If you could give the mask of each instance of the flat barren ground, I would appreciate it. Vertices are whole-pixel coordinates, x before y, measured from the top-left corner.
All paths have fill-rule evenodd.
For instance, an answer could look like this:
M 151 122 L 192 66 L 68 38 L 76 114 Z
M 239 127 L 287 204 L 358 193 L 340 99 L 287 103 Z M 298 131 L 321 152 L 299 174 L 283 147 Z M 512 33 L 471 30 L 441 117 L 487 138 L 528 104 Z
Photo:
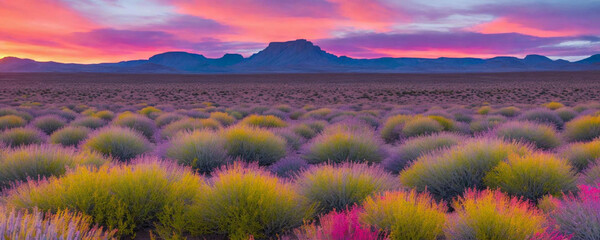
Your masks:
M 284 103 L 298 105 L 311 104 L 322 105 L 372 103 L 395 104 L 474 104 L 484 102 L 495 104 L 533 104 L 555 101 L 566 103 L 574 103 L 600 100 L 600 72 L 529 72 L 521 73 L 445 74 L 312 74 L 228 75 L 157 75 L 123 74 L 94 74 L 90 73 L 74 74 L 48 73 L 0 73 L 0 105 L 16 105 L 24 102 L 63 103 L 112 103 L 129 104 L 142 102 L 168 104 L 176 104 L 182 106 L 208 101 L 234 105 L 244 103 L 261 104 Z

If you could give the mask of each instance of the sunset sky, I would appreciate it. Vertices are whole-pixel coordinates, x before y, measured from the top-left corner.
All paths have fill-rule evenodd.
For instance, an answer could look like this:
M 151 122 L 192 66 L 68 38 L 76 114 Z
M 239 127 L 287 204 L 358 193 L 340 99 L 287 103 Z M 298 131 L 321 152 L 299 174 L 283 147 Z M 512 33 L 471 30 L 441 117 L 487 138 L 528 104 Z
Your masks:
M 226 53 L 239 53 L 248 56 L 266 47 L 269 42 L 308 39 L 332 54 L 361 58 L 386 57 L 491 57 L 500 55 L 522 57 L 528 54 L 543 54 L 555 59 L 577 60 L 600 52 L 600 0 L 449 0 L 445 1 L 401 0 L 134 0 L 0 0 L 0 57 L 11 56 L 47 61 L 87 63 L 108 62 L 136 59 L 145 59 L 157 53 L 176 50 L 199 53 L 209 57 L 219 57 Z

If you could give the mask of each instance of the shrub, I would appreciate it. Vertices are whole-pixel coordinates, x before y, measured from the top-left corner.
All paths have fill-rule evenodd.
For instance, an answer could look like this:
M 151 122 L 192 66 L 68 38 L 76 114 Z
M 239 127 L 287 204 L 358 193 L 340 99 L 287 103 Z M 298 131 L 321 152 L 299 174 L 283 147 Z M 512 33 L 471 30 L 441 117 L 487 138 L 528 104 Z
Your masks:
M 66 149 L 54 146 L 45 146 L 31 145 L 33 146 L 22 147 L 10 150 L 4 153 L 0 160 L 0 187 L 7 187 L 17 181 L 26 181 L 31 178 L 35 179 L 62 175 L 66 172 L 67 168 L 71 168 L 77 165 L 85 165 L 89 164 L 100 165 L 108 160 L 97 155 L 89 154 L 78 154 L 72 149 Z
M 39 117 L 34 120 L 33 123 L 34 126 L 42 131 L 47 134 L 50 134 L 66 125 L 66 121 L 60 117 L 55 115 L 48 115 L 40 117 Z
M 307 161 L 299 157 L 288 157 L 281 159 L 269 167 L 271 171 L 278 176 L 284 178 L 290 178 L 295 176 L 303 170 L 309 167 Z
M 532 152 L 528 147 L 515 143 L 508 143 L 500 140 L 492 139 L 479 139 L 473 140 L 436 154 L 431 154 L 423 155 L 415 161 L 407 168 L 400 173 L 401 182 L 406 186 L 422 191 L 429 191 L 432 195 L 438 199 L 451 200 L 452 198 L 461 194 L 467 189 L 474 188 L 484 189 L 484 178 L 486 174 L 501 162 L 506 160 L 510 154 L 515 154 L 522 155 Z
M 379 236 L 383 234 L 378 231 L 379 230 L 371 231 L 372 226 L 361 224 L 359 220 L 359 215 L 362 210 L 358 208 L 352 208 L 351 210 L 341 211 L 333 211 L 325 215 L 319 216 L 319 226 L 315 222 L 308 224 L 304 224 L 301 228 L 294 230 L 296 237 L 300 240 L 327 239 L 343 239 L 366 240 L 377 240 L 382 238 Z
M 210 118 L 213 119 L 217 120 L 219 122 L 224 126 L 228 126 L 234 123 L 235 122 L 235 118 L 232 116 L 226 113 L 222 112 L 213 112 L 210 114 Z
M 562 103 L 556 102 L 550 102 L 543 105 L 544 106 L 549 109 L 551 110 L 555 110 L 561 108 L 565 107 L 564 106 Z
M 148 106 L 138 111 L 138 113 L 145 116 L 149 118 L 154 118 L 159 115 L 159 114 L 163 112 L 159 109 L 155 107 L 151 106 Z
M 585 184 L 589 185 L 593 185 L 600 184 L 600 161 L 596 161 L 596 163 L 590 165 L 583 173 L 581 177 L 581 181 Z
M 522 197 L 535 203 L 538 199 L 547 194 L 555 196 L 559 196 L 567 192 L 575 191 L 576 187 L 575 183 L 576 179 L 571 167 L 566 160 L 558 158 L 550 154 L 540 153 L 533 154 L 524 156 L 510 155 L 506 162 L 500 162 L 493 170 L 489 172 L 485 178 L 486 184 L 493 188 L 498 188 L 509 195 L 514 196 Z
M 219 122 L 213 119 L 207 119 L 185 118 L 187 119 L 182 119 L 171 123 L 167 125 L 163 128 L 162 133 L 163 138 L 172 138 L 180 132 L 186 131 L 203 130 L 203 129 L 208 130 L 217 130 L 221 128 Z
M 228 161 L 228 157 L 224 147 L 225 141 L 221 136 L 214 132 L 208 131 L 196 131 L 190 132 L 184 132 L 179 134 L 169 142 L 169 145 L 166 151 L 166 157 L 177 160 L 181 164 L 192 167 L 194 169 L 202 173 L 210 173 L 213 169 L 222 165 Z
M 155 119 L 155 122 L 158 127 L 162 127 L 173 122 L 180 120 L 185 118 L 186 117 L 177 113 L 165 113 L 163 114 L 162 114 Z
M 487 115 L 491 110 L 491 107 L 489 106 L 484 106 L 480 107 L 477 111 L 477 114 L 483 115 Z
M 387 192 L 380 196 L 373 196 L 366 199 L 363 204 L 365 210 L 361 217 L 364 222 L 389 232 L 391 239 L 429 239 L 433 240 L 438 239 L 443 235 L 443 229 L 446 218 L 445 213 L 447 209 L 444 202 L 437 204 L 427 193 L 420 194 L 413 190 L 409 192 L 401 191 Z
M 311 110 L 307 110 L 311 108 L 305 108 L 306 111 L 309 111 L 303 115 L 303 118 L 310 118 L 323 120 L 327 118 L 327 116 L 333 112 L 331 109 L 327 108 L 322 108 Z
M 557 128 L 561 128 L 564 124 L 563 120 L 559 117 L 557 113 L 551 110 L 547 109 L 535 109 L 524 112 L 519 118 L 522 120 L 531 121 L 540 123 L 551 124 L 557 127 Z
M 381 135 L 383 139 L 384 139 L 386 143 L 392 143 L 400 139 L 401 135 L 401 131 L 405 123 L 413 117 L 406 115 L 396 115 L 387 119 L 381 131 Z
M 549 214 L 553 223 L 559 226 L 559 231 L 566 235 L 571 235 L 573 240 L 596 239 L 600 236 L 600 185 L 593 187 L 583 185 L 579 187 L 580 190 L 578 196 L 569 195 L 557 205 L 556 209 Z
M 289 148 L 293 150 L 297 150 L 301 147 L 300 146 L 306 142 L 306 140 L 289 129 L 280 129 L 282 128 L 273 130 L 273 133 L 285 139 L 288 147 Z
M 153 148 L 146 138 L 139 133 L 128 128 L 114 126 L 101 129 L 94 133 L 83 143 L 83 148 L 96 151 L 105 155 L 114 157 L 122 161 L 127 161 L 139 155 L 150 151 Z
M 71 126 L 75 126 L 84 127 L 92 129 L 97 129 L 102 127 L 106 125 L 107 122 L 100 118 L 96 117 L 84 117 L 82 118 L 76 119 L 70 123 Z
M 545 217 L 541 212 L 527 202 L 514 197 L 509 197 L 498 191 L 485 190 L 480 192 L 473 190 L 467 190 L 463 197 L 459 197 L 452 205 L 456 212 L 448 221 L 444 231 L 447 239 L 494 239 L 517 240 L 529 239 L 537 233 L 544 231 Z
M 476 133 L 489 130 L 506 121 L 506 118 L 502 116 L 487 116 L 487 117 L 473 121 L 469 124 L 469 128 L 471 132 Z
M 291 106 L 287 104 L 280 104 L 274 107 L 274 108 L 278 110 L 283 112 L 288 113 L 292 110 Z
M 286 127 L 287 123 L 279 118 L 275 116 L 270 115 L 266 116 L 254 115 L 250 115 L 245 118 L 240 123 L 245 124 L 251 126 L 258 127 L 271 128 Z
M 455 128 L 454 124 L 455 125 L 454 121 L 445 117 L 441 116 L 432 115 L 427 117 L 436 121 L 443 127 L 443 131 L 449 131 L 454 129 Z
M 390 157 L 386 158 L 382 163 L 385 169 L 394 173 L 398 173 L 413 161 L 417 159 L 420 156 L 434 151 L 452 147 L 465 140 L 465 138 L 459 135 L 448 133 L 441 133 L 438 134 L 413 138 L 406 141 L 401 145 L 395 149 L 393 151 Z
M 579 113 L 569 108 L 562 108 L 555 110 L 555 111 L 559 117 L 564 121 L 562 122 L 567 122 L 577 117 L 578 114 Z
M 569 145 L 561 151 L 560 155 L 568 160 L 573 167 L 579 172 L 587 168 L 589 164 L 600 158 L 600 138 L 590 142 L 584 143 L 573 143 Z
M 60 178 L 54 178 L 36 183 L 27 183 L 10 192 L 6 199 L 8 205 L 12 207 L 32 209 L 36 207 L 43 211 L 55 211 L 65 209 L 81 212 L 92 217 L 95 223 L 113 229 L 118 229 L 117 234 L 122 237 L 127 236 L 134 237 L 136 231 L 149 226 L 158 225 L 168 227 L 179 227 L 173 220 L 184 215 L 182 210 L 195 203 L 195 199 L 207 188 L 204 182 L 190 171 L 171 164 L 154 159 L 144 159 L 129 165 L 102 166 L 99 170 L 79 167 Z
M 305 111 L 295 111 L 291 113 L 290 112 L 289 118 L 293 120 L 297 120 L 305 114 Z
M 338 166 L 330 165 L 322 165 L 313 167 L 300 174 L 296 182 L 299 188 L 299 192 L 311 202 L 315 204 L 316 208 L 319 213 L 326 213 L 333 210 L 343 210 L 360 203 L 369 195 L 399 188 L 399 183 L 395 177 L 376 166 L 369 166 L 365 164 L 347 163 Z
M 600 116 L 584 116 L 579 118 L 572 120 L 565 125 L 564 135 L 567 140 L 572 141 L 589 141 L 600 136 Z
M 512 106 L 508 106 L 510 107 L 505 107 L 498 110 L 498 114 L 499 114 L 505 117 L 512 117 L 516 116 L 520 113 L 520 109 L 516 107 Z
M 35 240 L 58 239 L 70 240 L 85 239 L 99 239 L 106 240 L 111 239 L 115 236 L 115 231 L 108 232 L 104 232 L 102 228 L 90 227 L 93 219 L 80 213 L 73 213 L 66 211 L 60 211 L 55 214 L 43 213 L 35 208 L 33 211 L 17 211 L 13 209 L 8 209 L 0 206 L 0 235 L 9 239 L 27 239 Z
M 302 196 L 297 193 L 292 184 L 282 181 L 254 165 L 247 166 L 238 162 L 215 173 L 211 186 L 199 195 L 198 204 L 194 205 L 189 212 L 191 219 L 203 219 L 199 221 L 194 221 L 190 226 L 190 232 L 194 235 L 209 233 L 225 234 L 230 239 L 247 239 L 251 236 L 258 239 L 272 238 L 283 233 L 288 232 L 300 225 L 306 220 L 313 215 L 313 211 Z
M 3 116 L 11 115 L 18 116 L 22 118 L 26 121 L 29 121 L 33 119 L 33 118 L 30 113 L 24 112 L 23 112 L 8 108 L 1 108 L 0 111 L 0 117 Z
M 408 137 L 427 135 L 434 133 L 439 132 L 444 130 L 444 126 L 437 121 L 431 118 L 421 117 L 414 117 L 406 122 L 403 127 L 401 132 L 403 136 Z
M 0 131 L 1 131 L 12 128 L 23 127 L 25 126 L 27 122 L 22 118 L 18 116 L 12 115 L 6 115 L 0 117 Z
M 554 128 L 548 125 L 540 124 L 529 122 L 518 122 L 514 121 L 503 124 L 495 130 L 495 134 L 500 138 L 511 141 L 519 141 L 532 144 L 538 148 L 547 150 L 554 148 L 560 145 L 560 139 Z
M 86 139 L 89 133 L 90 133 L 90 129 L 83 127 L 78 127 L 73 126 L 69 127 L 66 127 L 56 131 L 50 136 L 50 142 L 54 144 L 60 144 L 64 146 L 76 146 L 85 139 Z
M 33 144 L 40 144 L 45 142 L 47 136 L 39 130 L 32 128 L 14 128 L 3 131 L 5 132 L 0 133 L 0 143 L 10 147 L 14 147 Z
M 317 132 L 308 125 L 306 124 L 299 124 L 301 125 L 294 126 L 292 129 L 293 132 L 302 137 L 306 139 L 311 139 L 317 135 Z
M 130 113 L 125 113 L 120 115 L 114 120 L 114 124 L 117 126 L 129 128 L 139 132 L 144 135 L 148 139 L 152 139 L 156 128 L 154 121 L 144 116 Z
M 243 160 L 249 162 L 257 162 L 261 165 L 269 165 L 284 157 L 286 153 L 286 141 L 282 138 L 277 136 L 268 130 L 256 128 L 244 125 L 237 125 L 224 130 L 222 133 L 226 140 L 225 147 L 228 153 L 232 157 L 238 157 Z
M 95 117 L 102 119 L 106 121 L 111 121 L 114 117 L 114 113 L 112 111 L 106 110 L 102 110 L 104 111 L 99 111 L 93 114 L 92 116 Z
M 329 161 L 337 163 L 346 161 L 357 162 L 371 162 L 378 163 L 383 159 L 384 155 L 380 146 L 381 146 L 371 129 L 361 126 L 344 125 L 340 124 L 326 129 L 323 133 L 312 140 L 304 157 L 310 163 L 321 163 Z

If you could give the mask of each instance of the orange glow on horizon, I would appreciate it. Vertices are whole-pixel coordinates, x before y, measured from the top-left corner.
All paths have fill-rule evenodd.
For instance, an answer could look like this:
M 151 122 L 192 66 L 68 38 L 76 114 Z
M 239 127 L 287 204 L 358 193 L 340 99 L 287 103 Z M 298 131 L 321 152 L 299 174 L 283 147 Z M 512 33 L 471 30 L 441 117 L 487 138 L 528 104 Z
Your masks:
M 561 37 L 579 34 L 579 32 L 574 30 L 566 31 L 559 31 L 545 30 L 528 27 L 518 23 L 512 22 L 505 18 L 498 18 L 493 21 L 486 23 L 481 24 L 470 28 L 469 30 L 473 30 L 473 31 L 486 34 L 505 33 L 517 33 L 534 36 L 541 37 Z

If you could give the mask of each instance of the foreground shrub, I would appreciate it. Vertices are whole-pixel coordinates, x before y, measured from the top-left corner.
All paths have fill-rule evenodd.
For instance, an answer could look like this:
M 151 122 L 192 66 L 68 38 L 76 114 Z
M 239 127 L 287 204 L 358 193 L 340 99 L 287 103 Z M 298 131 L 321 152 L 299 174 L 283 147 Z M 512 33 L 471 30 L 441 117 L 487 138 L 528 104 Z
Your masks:
M 96 117 L 84 117 L 82 118 L 76 119 L 70 123 L 71 126 L 75 126 L 84 127 L 92 129 L 97 129 L 102 127 L 106 125 L 107 122 L 100 118 Z
M 565 125 L 564 135 L 567 140 L 572 141 L 589 141 L 595 138 L 600 137 L 600 116 L 584 116 L 573 120 L 569 122 Z
M 296 182 L 299 188 L 300 193 L 307 198 L 310 202 L 315 204 L 319 213 L 326 213 L 333 210 L 343 210 L 361 202 L 369 195 L 399 188 L 399 183 L 396 178 L 379 167 L 360 164 L 347 163 L 339 166 L 329 165 L 321 165 L 317 167 L 313 167 L 306 171 L 300 174 Z
M 299 226 L 313 214 L 313 210 L 297 192 L 291 184 L 283 181 L 254 165 L 247 165 L 240 163 L 236 163 L 216 173 L 212 181 L 212 185 L 198 196 L 200 200 L 189 212 L 191 219 L 202 219 L 202 221 L 194 221 L 190 226 L 192 235 L 211 233 L 223 234 L 232 239 L 247 239 L 251 236 L 257 239 L 271 238 L 290 231 Z
M 163 138 L 171 138 L 181 132 L 186 131 L 203 130 L 201 129 L 212 130 L 218 130 L 221 126 L 217 120 L 211 119 L 186 118 L 173 122 L 169 124 L 164 127 L 161 133 Z
M 0 131 L 1 131 L 12 128 L 23 127 L 27 124 L 27 121 L 22 118 L 18 116 L 12 115 L 6 115 L 0 117 Z
M 116 126 L 124 127 L 132 129 L 141 133 L 148 139 L 152 139 L 156 128 L 154 121 L 144 116 L 130 113 L 125 113 L 120 115 L 113 121 Z
M 400 173 L 401 182 L 406 186 L 422 191 L 428 191 L 438 199 L 451 200 L 452 198 L 461 194 L 467 189 L 474 188 L 485 189 L 484 178 L 486 174 L 501 162 L 506 160 L 510 154 L 526 155 L 532 151 L 527 147 L 516 143 L 508 143 L 500 140 L 492 139 L 476 139 L 454 147 L 437 154 L 431 154 L 425 155 L 419 158 L 411 165 Z
M 36 207 L 43 211 L 56 211 L 64 209 L 81 212 L 92 217 L 95 223 L 113 229 L 118 229 L 117 235 L 135 237 L 135 232 L 149 226 L 167 224 L 172 224 L 172 222 L 161 222 L 163 216 L 186 204 L 193 204 L 193 200 L 199 195 L 205 187 L 203 181 L 190 171 L 171 164 L 152 159 L 146 159 L 131 165 L 103 166 L 96 170 L 80 167 L 60 178 L 51 178 L 46 181 L 25 184 L 10 192 L 6 199 L 8 205 L 18 208 L 32 209 Z
M 101 129 L 91 135 L 83 144 L 84 148 L 101 153 L 107 156 L 111 156 L 122 161 L 127 161 L 139 155 L 150 151 L 153 148 L 146 138 L 139 133 L 128 128 L 124 128 L 115 126 L 111 126 L 103 129 Z
M 32 128 L 13 128 L 4 131 L 0 133 L 0 145 L 3 144 L 10 147 L 14 147 L 35 144 L 40 144 L 45 142 L 47 136 L 39 130 Z
M 400 114 L 401 115 L 396 115 L 389 118 L 385 122 L 381 131 L 381 135 L 383 139 L 384 139 L 386 143 L 392 143 L 400 139 L 401 135 L 401 131 L 405 123 L 412 118 L 412 117 L 408 115 L 404 115 Z
M 383 160 L 384 154 L 376 137 L 371 129 L 362 126 L 340 125 L 331 126 L 320 135 L 312 140 L 304 157 L 310 163 L 314 163 L 333 162 L 338 163 L 346 161 L 357 162 L 370 162 L 377 163 Z
M 566 235 L 571 235 L 573 240 L 577 240 L 598 239 L 600 235 L 600 184 L 593 187 L 582 185 L 579 192 L 578 196 L 569 195 L 563 200 L 559 202 L 556 209 L 549 214 L 555 224 L 559 226 L 559 231 Z
M 524 112 L 519 118 L 522 120 L 530 121 L 535 122 L 549 124 L 556 126 L 558 128 L 562 128 L 562 127 L 564 123 L 562 119 L 557 115 L 557 113 L 551 110 L 547 109 L 535 109 Z
M 169 142 L 169 145 L 166 151 L 166 157 L 177 160 L 179 164 L 190 166 L 194 169 L 202 173 L 210 173 L 213 169 L 222 165 L 228 161 L 228 157 L 224 147 L 225 141 L 221 136 L 214 132 L 210 131 L 195 131 L 191 132 L 185 132 L 179 134 Z
M 0 235 L 4 238 L 18 240 L 35 240 L 58 239 L 70 240 L 89 239 L 108 240 L 114 237 L 115 231 L 109 232 L 104 232 L 101 228 L 91 227 L 92 222 L 91 218 L 80 213 L 73 213 L 66 211 L 60 211 L 56 214 L 44 213 L 36 209 L 32 211 L 17 211 L 13 209 L 7 209 L 0 206 Z
M 50 142 L 55 144 L 59 144 L 65 146 L 77 146 L 82 141 L 87 138 L 88 134 L 90 133 L 90 129 L 85 127 L 81 127 L 69 126 L 71 127 L 66 127 L 56 131 L 50 136 Z
M 33 145 L 9 150 L 2 154 L 0 158 L 0 187 L 7 187 L 17 181 L 26 181 L 29 179 L 35 179 L 62 175 L 66 172 L 67 168 L 72 168 L 78 165 L 85 165 L 89 164 L 96 165 L 101 165 L 109 160 L 96 154 L 89 153 L 85 154 L 76 153 L 73 149 L 66 149 L 55 146 L 43 146 Z
M 226 141 L 225 148 L 230 156 L 234 158 L 240 157 L 239 158 L 247 162 L 257 162 L 261 165 L 269 165 L 284 157 L 286 153 L 286 141 L 282 138 L 265 129 L 261 129 L 243 125 L 238 125 L 229 128 L 223 131 L 223 135 Z
M 270 170 L 275 174 L 280 177 L 285 178 L 290 178 L 295 176 L 303 170 L 309 167 L 308 163 L 303 159 L 299 157 L 288 157 L 281 159 L 272 165 L 271 164 Z
M 585 184 L 589 185 L 593 185 L 600 184 L 600 161 L 596 161 L 596 163 L 590 165 L 583 173 L 581 177 L 581 181 Z
M 459 197 L 452 205 L 456 212 L 448 221 L 444 231 L 447 239 L 494 239 L 517 240 L 529 239 L 537 233 L 544 231 L 544 225 L 546 220 L 543 214 L 533 206 L 526 201 L 522 201 L 515 197 L 509 197 L 498 191 L 485 190 L 480 192 L 473 190 L 467 190 L 463 197 Z
M 510 195 L 524 198 L 536 203 L 538 199 L 545 195 L 550 194 L 554 196 L 560 196 L 564 193 L 571 192 L 576 190 L 576 180 L 574 172 L 566 160 L 558 158 L 551 154 L 539 153 L 522 156 L 514 155 L 510 155 L 506 162 L 501 162 L 486 176 L 485 181 L 487 185 L 493 188 L 499 188 L 501 191 Z
M 509 122 L 504 124 L 503 124 L 496 129 L 495 134 L 500 138 L 510 141 L 518 141 L 532 144 L 538 148 L 543 149 L 549 149 L 554 148 L 560 145 L 560 139 L 558 135 L 553 127 L 547 125 L 534 123 L 530 122 Z
M 393 173 L 398 173 L 413 161 L 417 159 L 420 156 L 434 151 L 452 147 L 465 140 L 465 138 L 456 134 L 446 133 L 441 133 L 432 135 L 413 138 L 406 141 L 396 149 L 394 149 L 390 157 L 386 158 L 382 163 L 385 169 Z
M 359 215 L 362 210 L 359 208 L 352 208 L 352 210 L 340 211 L 333 211 L 325 215 L 320 216 L 318 225 L 314 222 L 309 224 L 305 224 L 300 228 L 294 231 L 297 238 L 300 240 L 329 239 L 341 239 L 370 240 L 377 240 L 382 238 L 379 236 L 383 234 L 378 231 L 371 231 L 372 226 L 361 224 L 359 220 Z
M 314 138 L 317 134 L 317 132 L 307 124 L 299 124 L 301 125 L 294 126 L 292 129 L 293 132 L 302 137 L 306 139 L 310 139 Z
M 587 168 L 588 165 L 593 162 L 600 157 L 600 138 L 591 142 L 585 143 L 573 143 L 569 145 L 561 151 L 561 156 L 567 159 L 570 163 L 577 171 L 581 171 Z
M 284 128 L 278 128 L 280 129 L 276 129 L 272 130 L 273 133 L 278 136 L 282 137 L 286 142 L 287 147 L 292 150 L 299 150 L 302 145 L 307 141 L 303 138 L 295 133 L 290 129 Z
M 242 119 L 241 123 L 247 125 L 256 127 L 273 128 L 286 127 L 287 123 L 281 119 L 275 116 L 269 115 L 265 116 L 257 115 L 250 115 L 243 119 Z
M 50 115 L 46 115 L 48 116 L 44 116 L 36 118 L 32 123 L 35 127 L 43 131 L 44 133 L 49 134 L 65 126 L 66 125 L 66 121 L 60 117 L 58 116 Z
M 224 126 L 228 126 L 234 123 L 235 122 L 235 118 L 232 116 L 226 113 L 222 112 L 213 112 L 210 114 L 210 118 L 213 119 L 217 120 L 219 122 Z
M 409 192 L 400 191 L 394 192 L 387 192 L 380 196 L 373 196 L 366 199 L 363 204 L 365 210 L 361 217 L 364 223 L 372 225 L 389 233 L 391 239 L 428 239 L 432 240 L 439 239 L 443 234 L 443 227 L 446 220 L 445 213 L 447 209 L 444 202 L 438 204 L 427 194 L 420 194 L 413 190 Z

